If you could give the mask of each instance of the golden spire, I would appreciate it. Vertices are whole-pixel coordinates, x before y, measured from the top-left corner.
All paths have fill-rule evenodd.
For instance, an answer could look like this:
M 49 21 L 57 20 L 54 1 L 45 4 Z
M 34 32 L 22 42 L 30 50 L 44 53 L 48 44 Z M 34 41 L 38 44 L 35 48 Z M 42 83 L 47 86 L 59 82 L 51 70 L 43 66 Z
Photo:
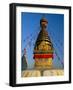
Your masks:
M 35 45 L 35 49 L 37 45 L 38 46 L 42 41 L 45 41 L 47 43 L 49 43 L 47 44 L 51 46 L 52 49 L 53 47 L 53 46 L 51 42 L 50 38 L 46 29 L 48 22 L 45 18 L 42 18 L 40 21 L 40 23 L 41 29 L 36 41 Z

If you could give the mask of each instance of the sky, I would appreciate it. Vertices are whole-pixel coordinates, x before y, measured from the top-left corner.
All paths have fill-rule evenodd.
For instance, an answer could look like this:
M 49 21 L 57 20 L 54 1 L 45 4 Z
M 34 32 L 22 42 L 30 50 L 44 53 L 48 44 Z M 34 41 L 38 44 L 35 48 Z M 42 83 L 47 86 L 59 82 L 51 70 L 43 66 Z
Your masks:
M 56 68 L 63 68 L 64 56 L 64 15 L 62 14 L 56 14 L 50 13 L 52 14 L 47 13 L 49 14 L 39 13 L 32 13 L 22 12 L 21 15 L 21 34 L 22 32 L 21 39 L 21 47 L 22 45 L 21 50 L 23 56 L 23 51 L 25 47 L 26 49 L 26 54 L 28 66 L 28 68 L 33 68 L 34 66 L 35 59 L 34 61 L 33 56 L 34 45 L 36 40 L 38 36 L 38 34 L 40 31 L 41 30 L 40 25 L 40 20 L 43 16 L 47 19 L 48 23 L 46 30 L 48 31 L 48 35 L 49 35 L 54 47 L 54 52 L 53 67 Z

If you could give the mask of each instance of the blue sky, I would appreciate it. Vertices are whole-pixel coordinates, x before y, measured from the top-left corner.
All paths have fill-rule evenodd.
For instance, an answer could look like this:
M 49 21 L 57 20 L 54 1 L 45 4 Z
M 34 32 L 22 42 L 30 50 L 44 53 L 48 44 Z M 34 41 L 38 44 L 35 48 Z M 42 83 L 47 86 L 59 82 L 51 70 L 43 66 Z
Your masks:
M 28 68 L 33 68 L 34 64 L 33 53 L 34 45 L 39 32 L 40 32 L 40 20 L 43 16 L 43 14 L 46 19 L 47 19 L 48 23 L 46 30 L 48 31 L 48 35 L 49 35 L 55 49 L 55 52 L 57 53 L 57 57 L 55 54 L 55 56 L 53 60 L 53 66 L 56 68 L 62 68 L 63 66 L 63 64 L 61 64 L 65 61 L 63 60 L 64 58 L 64 52 L 63 54 L 64 50 L 63 52 L 64 48 L 64 15 L 62 14 L 52 14 L 54 13 L 50 14 L 36 13 L 30 13 L 22 12 L 21 17 L 21 22 L 22 24 L 21 29 L 22 35 L 21 40 L 22 38 L 21 42 L 22 48 L 22 56 L 23 54 L 23 49 L 26 48 L 26 53 L 28 65 Z

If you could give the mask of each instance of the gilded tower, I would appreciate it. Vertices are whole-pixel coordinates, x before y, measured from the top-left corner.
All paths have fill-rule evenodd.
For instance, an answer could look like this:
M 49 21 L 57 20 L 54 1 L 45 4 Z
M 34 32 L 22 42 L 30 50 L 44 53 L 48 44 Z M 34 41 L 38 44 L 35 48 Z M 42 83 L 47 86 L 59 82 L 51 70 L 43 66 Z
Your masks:
M 36 41 L 34 49 L 34 56 L 33 57 L 35 61 L 35 68 L 38 69 L 51 69 L 52 68 L 53 60 L 53 45 L 48 34 L 47 30 L 46 29 L 48 22 L 45 18 L 42 18 L 40 21 L 40 25 L 41 29 Z

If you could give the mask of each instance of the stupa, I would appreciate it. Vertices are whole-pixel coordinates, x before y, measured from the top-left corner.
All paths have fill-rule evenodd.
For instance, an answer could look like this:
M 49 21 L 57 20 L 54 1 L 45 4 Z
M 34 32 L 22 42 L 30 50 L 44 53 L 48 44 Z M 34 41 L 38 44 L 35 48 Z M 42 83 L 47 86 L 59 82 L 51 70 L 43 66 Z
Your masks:
M 48 24 L 48 23 L 47 19 L 43 18 L 40 20 L 40 25 L 41 29 L 38 36 L 36 41 L 35 44 L 34 48 L 34 52 L 33 55 L 34 53 L 33 57 L 35 61 L 35 64 L 34 65 L 36 69 L 42 69 L 40 70 L 45 69 L 51 69 L 53 65 L 53 54 L 54 48 L 53 50 L 53 45 L 50 38 L 46 29 Z

